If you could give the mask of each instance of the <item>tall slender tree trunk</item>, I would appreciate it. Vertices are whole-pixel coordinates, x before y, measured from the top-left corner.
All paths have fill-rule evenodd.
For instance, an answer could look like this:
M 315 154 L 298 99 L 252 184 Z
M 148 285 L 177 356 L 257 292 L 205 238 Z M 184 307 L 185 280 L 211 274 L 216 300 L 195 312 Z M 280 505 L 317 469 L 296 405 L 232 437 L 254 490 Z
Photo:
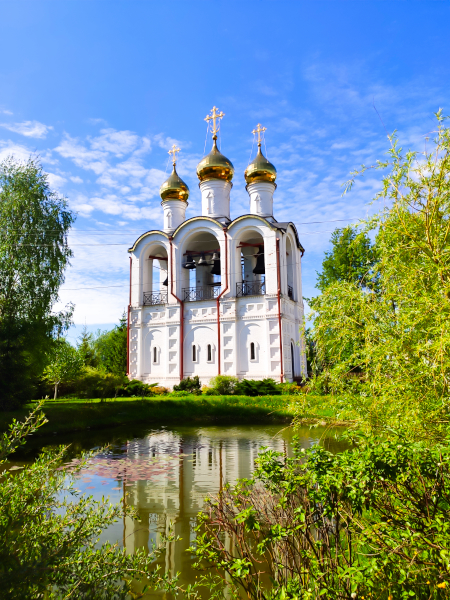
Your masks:
M 59 382 L 57 383 L 55 383 L 54 394 L 54 400 L 58 399 L 57 398 L 57 396 L 58 386 Z

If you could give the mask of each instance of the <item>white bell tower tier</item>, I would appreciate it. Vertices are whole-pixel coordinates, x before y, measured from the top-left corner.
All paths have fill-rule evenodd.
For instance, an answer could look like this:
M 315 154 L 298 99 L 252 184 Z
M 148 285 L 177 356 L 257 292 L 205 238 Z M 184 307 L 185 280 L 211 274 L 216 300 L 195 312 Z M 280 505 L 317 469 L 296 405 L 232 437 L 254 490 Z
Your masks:
M 199 185 L 202 197 L 202 215 L 218 219 L 223 218 L 230 219 L 230 194 L 232 186 L 231 182 L 221 179 L 210 179 L 200 182 Z
M 269 182 L 259 181 L 255 181 L 255 182 L 248 184 L 246 188 L 250 198 L 250 206 L 249 213 L 261 216 L 269 219 L 273 217 L 273 195 L 276 188 L 275 184 Z
M 262 154 L 261 147 L 263 138 L 262 136 L 267 129 L 259 124 L 252 133 L 257 136 L 258 148 L 257 154 L 255 158 L 248 166 L 245 172 L 245 177 L 247 184 L 246 188 L 250 198 L 250 214 L 254 214 L 268 219 L 273 222 L 273 195 L 276 188 L 276 182 L 277 172 L 275 166 Z
M 185 220 L 186 209 L 189 204 L 185 201 L 170 199 L 171 200 L 166 200 L 161 203 L 164 211 L 164 232 L 169 234 L 176 230 Z
M 160 195 L 162 199 L 161 205 L 164 211 L 164 233 L 171 233 L 177 229 L 185 220 L 186 209 L 188 205 L 189 189 L 185 183 L 179 176 L 176 170 L 176 154 L 181 150 L 174 145 L 169 152 L 173 157 L 173 170 L 170 176 L 162 185 L 160 189 Z

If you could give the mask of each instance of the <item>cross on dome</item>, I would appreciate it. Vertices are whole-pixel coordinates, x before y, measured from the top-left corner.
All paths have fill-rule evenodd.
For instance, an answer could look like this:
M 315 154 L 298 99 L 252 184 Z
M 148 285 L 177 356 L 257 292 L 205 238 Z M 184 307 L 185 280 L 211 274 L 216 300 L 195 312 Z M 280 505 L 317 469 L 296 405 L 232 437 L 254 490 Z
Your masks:
M 177 144 L 174 144 L 170 150 L 167 152 L 172 155 L 173 164 L 175 167 L 177 160 L 177 153 L 181 152 L 180 151 L 180 148 L 175 145 Z
M 214 106 L 212 110 L 210 115 L 208 115 L 204 120 L 209 124 L 212 120 L 212 127 L 211 131 L 213 135 L 213 139 L 216 139 L 220 128 L 220 121 L 226 114 L 222 112 L 216 112 L 219 110 Z
M 262 127 L 262 125 L 258 123 L 257 126 L 252 132 L 255 135 L 257 135 L 257 138 L 258 146 L 261 146 L 262 136 L 261 134 L 265 132 L 267 129 L 266 127 Z

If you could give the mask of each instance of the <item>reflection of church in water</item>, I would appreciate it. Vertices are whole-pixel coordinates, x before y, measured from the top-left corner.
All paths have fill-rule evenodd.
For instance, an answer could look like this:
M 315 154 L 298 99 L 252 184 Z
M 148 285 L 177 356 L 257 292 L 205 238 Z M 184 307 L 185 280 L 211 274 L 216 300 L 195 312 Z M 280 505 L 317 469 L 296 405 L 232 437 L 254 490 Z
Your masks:
M 259 125 L 254 132 L 257 136 L 258 153 L 245 172 L 249 202 L 249 213 L 230 221 L 230 195 L 234 170 L 232 163 L 219 151 L 216 141 L 222 114 L 214 107 L 207 121 L 212 125 L 213 145 L 211 152 L 201 160 L 197 167 L 202 203 L 202 215 L 185 219 L 189 189 L 176 172 L 176 154 L 179 148 L 173 147 L 173 172 L 160 189 L 164 214 L 164 229 L 150 231 L 141 235 L 130 249 L 131 263 L 128 370 L 130 377 L 171 387 L 184 377 L 198 375 L 204 385 L 216 374 L 232 375 L 241 378 L 262 379 L 271 376 L 279 381 L 292 380 L 306 372 L 300 329 L 303 319 L 301 276 L 301 258 L 304 252 L 293 222 L 278 222 L 273 214 L 273 195 L 276 189 L 276 169 L 263 155 L 261 149 L 262 134 L 266 130 Z
M 130 482 L 127 486 L 127 502 L 138 510 L 140 523 L 128 516 L 124 522 L 123 541 L 128 553 L 140 548 L 151 548 L 152 543 L 158 544 L 161 540 L 161 533 L 168 533 L 171 527 L 174 533 L 182 538 L 179 542 L 166 544 L 166 551 L 161 560 L 162 566 L 173 575 L 180 570 L 184 579 L 195 576 L 191 569 L 192 556 L 186 551 L 195 537 L 194 529 L 197 514 L 204 506 L 204 498 L 217 495 L 225 483 L 234 484 L 238 479 L 251 477 L 257 456 L 263 447 L 269 447 L 291 456 L 290 445 L 282 435 L 276 435 L 279 426 L 253 428 L 249 427 L 228 428 L 225 436 L 222 427 L 201 427 L 194 433 L 190 427 L 189 433 L 183 435 L 183 430 L 155 432 L 141 439 L 132 440 L 127 443 L 126 456 L 133 460 L 147 462 L 154 459 L 160 467 L 160 473 L 147 480 Z

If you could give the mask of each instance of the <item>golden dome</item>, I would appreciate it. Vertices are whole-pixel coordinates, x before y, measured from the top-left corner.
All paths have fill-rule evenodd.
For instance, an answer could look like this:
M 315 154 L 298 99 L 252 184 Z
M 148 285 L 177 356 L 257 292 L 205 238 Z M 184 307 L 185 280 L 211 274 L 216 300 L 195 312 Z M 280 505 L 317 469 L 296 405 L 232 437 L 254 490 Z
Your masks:
M 217 147 L 216 141 L 216 137 L 214 137 L 213 147 L 210 153 L 201 160 L 197 167 L 197 174 L 200 182 L 211 179 L 220 179 L 228 181 L 232 180 L 234 173 L 234 167 L 230 160 L 220 153 Z
M 275 166 L 265 158 L 261 151 L 261 145 L 258 143 L 258 152 L 255 158 L 248 166 L 245 172 L 245 177 L 247 184 L 261 181 L 275 184 L 277 173 Z
M 189 188 L 181 178 L 177 175 L 175 164 L 173 166 L 173 170 L 169 178 L 161 185 L 160 190 L 160 195 L 163 201 L 168 200 L 179 200 L 187 202 L 189 195 Z

